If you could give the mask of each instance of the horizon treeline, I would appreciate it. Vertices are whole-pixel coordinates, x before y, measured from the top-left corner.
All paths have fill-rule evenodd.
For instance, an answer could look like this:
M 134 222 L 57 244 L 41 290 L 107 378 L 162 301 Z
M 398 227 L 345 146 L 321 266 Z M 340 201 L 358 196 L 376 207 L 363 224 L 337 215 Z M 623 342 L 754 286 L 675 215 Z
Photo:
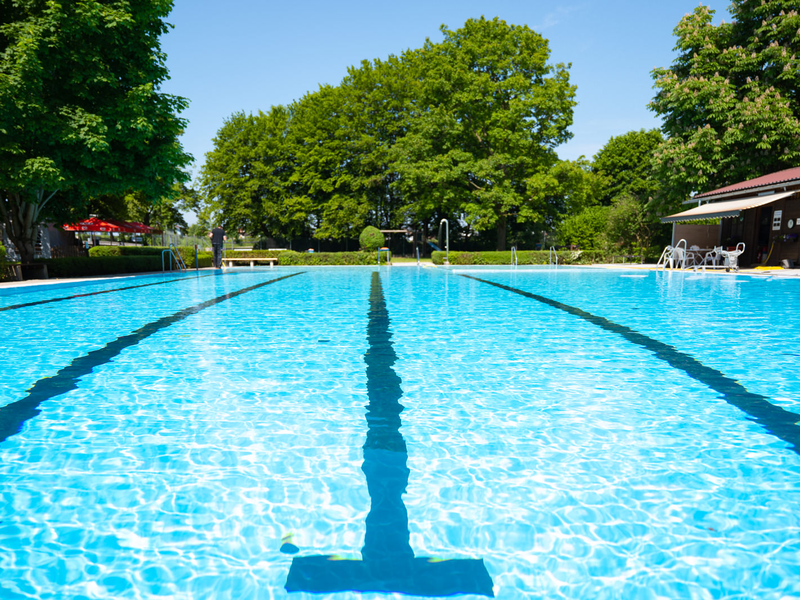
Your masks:
M 577 88 L 569 82 L 568 64 L 550 64 L 549 41 L 527 27 L 510 25 L 501 20 L 480 18 L 468 20 L 462 28 L 452 31 L 442 25 L 443 41 L 382 60 L 365 61 L 351 68 L 339 86 L 324 85 L 287 106 L 275 106 L 258 114 L 234 113 L 222 124 L 199 175 L 203 220 L 266 237 L 283 238 L 356 239 L 367 224 L 384 229 L 409 228 L 427 233 L 435 230 L 442 218 L 448 218 L 456 235 L 502 249 L 508 244 L 532 243 L 539 231 L 550 230 L 567 213 L 580 211 L 593 202 L 603 181 L 591 172 L 588 161 L 559 161 L 555 148 L 569 139 Z

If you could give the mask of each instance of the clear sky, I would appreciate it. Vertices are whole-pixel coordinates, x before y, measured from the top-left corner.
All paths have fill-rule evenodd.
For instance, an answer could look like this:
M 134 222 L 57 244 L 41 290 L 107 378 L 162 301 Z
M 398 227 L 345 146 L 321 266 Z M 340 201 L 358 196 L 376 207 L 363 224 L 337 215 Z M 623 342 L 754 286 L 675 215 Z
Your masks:
M 661 124 L 646 107 L 653 94 L 650 72 L 656 66 L 668 66 L 673 61 L 675 40 L 672 33 L 680 18 L 698 5 L 694 0 L 590 0 L 561 3 L 541 0 L 406 0 L 402 2 L 383 2 L 372 0 L 295 0 L 291 2 L 268 0 L 175 0 L 175 7 L 168 20 L 175 28 L 161 39 L 171 77 L 162 90 L 190 99 L 190 108 L 181 115 L 190 121 L 182 140 L 186 150 L 195 156 L 195 176 L 225 118 L 237 111 L 254 112 L 293 101 L 322 84 L 338 84 L 346 74 L 346 68 L 365 59 L 382 58 L 424 45 L 425 39 L 441 41 L 440 24 L 456 30 L 469 18 L 497 16 L 511 24 L 526 25 L 550 40 L 551 62 L 571 63 L 571 82 L 578 86 L 572 140 L 558 149 L 561 158 L 592 157 L 612 136 Z M 705 3 L 717 11 L 713 22 L 729 20 L 728 1 L 712 0 Z

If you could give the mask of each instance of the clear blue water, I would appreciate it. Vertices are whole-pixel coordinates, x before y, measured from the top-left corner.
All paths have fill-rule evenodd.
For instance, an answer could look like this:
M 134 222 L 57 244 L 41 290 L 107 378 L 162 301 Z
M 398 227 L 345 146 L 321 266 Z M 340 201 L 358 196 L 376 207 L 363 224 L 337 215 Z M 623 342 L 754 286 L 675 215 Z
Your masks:
M 0 598 L 321 598 L 378 598 L 465 592 L 467 598 L 800 598 L 800 351 L 798 344 L 800 281 L 727 275 L 574 269 L 452 269 L 382 268 L 256 269 L 203 277 L 145 277 L 0 294 Z

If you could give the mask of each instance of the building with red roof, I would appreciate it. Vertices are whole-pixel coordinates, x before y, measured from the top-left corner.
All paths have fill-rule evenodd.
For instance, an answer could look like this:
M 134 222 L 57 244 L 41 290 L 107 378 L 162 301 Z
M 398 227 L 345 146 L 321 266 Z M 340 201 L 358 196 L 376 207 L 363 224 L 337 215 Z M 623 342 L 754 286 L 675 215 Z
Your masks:
M 797 242 L 800 232 L 800 167 L 795 167 L 695 195 L 684 204 L 692 204 L 693 208 L 662 218 L 663 223 L 673 223 L 673 243 L 686 238 L 688 246 L 696 245 L 702 248 L 716 246 L 733 247 L 740 242 L 745 242 L 745 252 L 739 260 L 743 266 L 760 264 L 772 266 L 780 265 L 782 260 L 788 259 L 800 265 L 800 246 Z

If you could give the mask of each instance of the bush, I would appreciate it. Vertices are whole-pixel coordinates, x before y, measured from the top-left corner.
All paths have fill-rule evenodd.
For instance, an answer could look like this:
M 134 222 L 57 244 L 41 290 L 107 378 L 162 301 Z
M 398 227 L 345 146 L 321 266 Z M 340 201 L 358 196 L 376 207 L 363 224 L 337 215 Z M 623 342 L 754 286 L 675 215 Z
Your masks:
M 302 253 L 291 251 L 278 252 L 278 265 L 283 266 L 294 266 L 307 265 L 309 266 L 334 265 L 358 266 L 363 265 L 377 265 L 378 260 L 378 256 L 377 252 L 347 252 L 325 253 Z
M 367 226 L 362 232 L 359 238 L 359 243 L 362 250 L 367 251 L 375 251 L 385 245 L 385 236 L 376 228 L 372 226 Z
M 161 270 L 160 259 L 163 251 L 167 249 L 166 247 L 115 246 L 96 246 L 89 249 L 89 255 L 91 258 L 102 257 L 114 257 L 155 256 L 159 257 L 159 266 L 157 270 Z M 195 260 L 194 247 L 186 246 L 176 247 L 181 257 L 189 268 L 194 268 L 195 264 Z M 206 267 L 211 266 L 212 254 L 208 252 L 202 252 L 198 251 L 198 260 L 200 267 Z M 168 256 L 165 256 L 165 263 L 167 263 Z
M 289 250 L 279 251 L 251 250 L 253 251 L 226 251 L 225 256 L 233 256 L 241 258 L 274 257 L 278 258 L 277 265 L 282 266 L 319 266 L 330 265 L 351 266 L 378 265 L 378 252 L 361 252 L 303 253 Z M 386 256 L 381 256 L 381 262 L 385 264 Z
M 161 248 L 157 253 L 149 252 L 135 252 L 130 255 L 126 251 L 120 255 L 97 253 L 88 257 L 72 257 L 51 259 L 36 261 L 47 264 L 49 278 L 68 278 L 162 271 Z M 212 267 L 212 255 L 208 253 L 198 253 L 198 259 L 199 267 Z M 181 249 L 178 249 L 186 264 L 189 269 L 195 268 L 194 249 L 191 248 L 191 257 Z M 165 266 L 169 269 L 169 257 L 165 256 L 164 261 Z M 153 248 L 142 248 L 139 250 L 153 250 Z M 102 247 L 97 247 L 90 250 L 95 250 Z
M 0 244 L 0 282 L 5 281 L 12 281 L 14 278 L 11 268 L 10 263 L 7 259 L 7 251 L 4 245 Z
M 511 265 L 511 251 L 466 252 L 450 251 L 449 256 L 450 265 Z M 611 262 L 610 256 L 600 252 L 557 250 L 558 264 L 591 264 Z M 549 265 L 550 251 L 517 251 L 518 265 Z M 434 251 L 431 255 L 433 263 L 439 265 L 443 264 L 446 253 L 442 251 Z
M 89 257 L 119 256 L 160 256 L 162 251 L 166 249 L 161 247 L 120 246 L 94 246 L 89 249 Z
M 36 261 L 46 264 L 48 269 L 48 277 L 53 278 L 68 278 L 156 271 L 161 271 L 161 259 L 157 256 L 100 256 L 98 257 L 71 257 L 51 259 Z

